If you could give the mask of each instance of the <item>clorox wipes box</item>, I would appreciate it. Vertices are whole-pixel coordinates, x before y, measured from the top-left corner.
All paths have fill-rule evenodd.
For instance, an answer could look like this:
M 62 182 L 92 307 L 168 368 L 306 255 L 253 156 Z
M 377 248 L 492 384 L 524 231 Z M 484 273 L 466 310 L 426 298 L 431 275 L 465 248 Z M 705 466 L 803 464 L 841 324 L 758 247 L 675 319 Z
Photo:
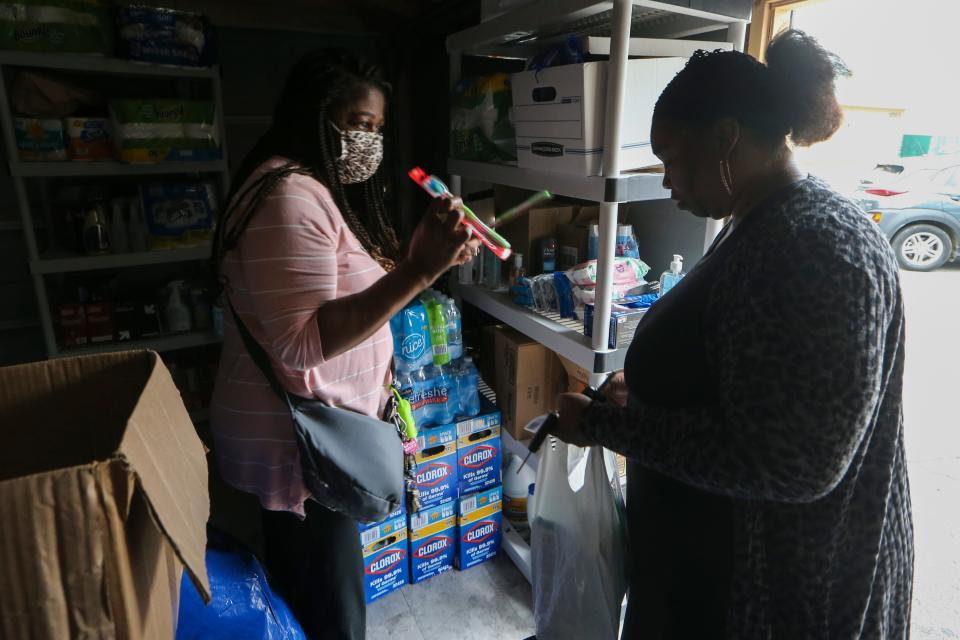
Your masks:
M 408 583 L 408 541 L 405 515 L 399 515 L 360 533 L 363 552 L 364 578 L 366 602 L 370 603 L 396 590 Z
M 411 583 L 419 583 L 453 568 L 457 540 L 456 517 L 457 504 L 455 500 L 447 503 L 424 509 L 410 515 L 409 526 Z
M 456 425 L 452 424 L 423 429 L 418 436 L 418 450 L 416 454 L 417 467 L 415 476 L 422 507 L 433 506 L 455 500 L 458 496 L 457 443 L 457 430 Z
M 480 493 L 463 497 L 459 500 L 458 531 L 459 550 L 457 560 L 459 569 L 463 570 L 474 566 L 492 558 L 497 554 L 501 544 L 502 508 L 502 488 L 498 486 Z
M 502 464 L 501 445 L 501 413 L 493 404 L 483 400 L 480 416 L 457 423 L 457 461 L 461 496 L 481 491 L 501 484 L 501 468 Z

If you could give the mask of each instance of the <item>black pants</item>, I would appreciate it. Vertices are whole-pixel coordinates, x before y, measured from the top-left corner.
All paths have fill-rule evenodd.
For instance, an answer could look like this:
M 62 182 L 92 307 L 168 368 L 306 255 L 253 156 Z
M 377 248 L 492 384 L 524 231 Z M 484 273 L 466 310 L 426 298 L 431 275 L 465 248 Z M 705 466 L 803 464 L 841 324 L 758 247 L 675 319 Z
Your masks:
M 359 533 L 356 521 L 326 508 L 312 501 L 307 501 L 305 521 L 288 512 L 263 511 L 265 563 L 275 586 L 290 606 L 306 634 L 311 640 L 324 639 L 362 640 L 365 636 L 366 610 L 363 580 L 363 567 Z

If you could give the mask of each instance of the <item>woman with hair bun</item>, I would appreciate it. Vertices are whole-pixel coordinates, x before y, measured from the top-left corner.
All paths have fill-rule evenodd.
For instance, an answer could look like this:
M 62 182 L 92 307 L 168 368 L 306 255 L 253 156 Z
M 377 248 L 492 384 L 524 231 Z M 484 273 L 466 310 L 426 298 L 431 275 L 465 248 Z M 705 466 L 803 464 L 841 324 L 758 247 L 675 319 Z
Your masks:
M 805 33 L 792 30 L 780 34 L 769 46 L 766 65 L 740 52 L 698 52 L 664 90 L 653 113 L 652 144 L 665 166 L 664 184 L 679 207 L 703 218 L 730 219 L 711 247 L 687 276 L 651 308 L 637 330 L 623 370 L 608 386 L 611 402 L 595 403 L 576 393 L 561 396 L 559 437 L 575 444 L 604 446 L 628 456 L 628 512 L 631 540 L 631 584 L 623 638 L 909 638 L 913 567 L 912 519 L 903 440 L 902 403 L 904 311 L 896 262 L 887 240 L 854 204 L 796 166 L 789 144 L 810 145 L 829 138 L 842 122 L 833 82 L 846 68 Z

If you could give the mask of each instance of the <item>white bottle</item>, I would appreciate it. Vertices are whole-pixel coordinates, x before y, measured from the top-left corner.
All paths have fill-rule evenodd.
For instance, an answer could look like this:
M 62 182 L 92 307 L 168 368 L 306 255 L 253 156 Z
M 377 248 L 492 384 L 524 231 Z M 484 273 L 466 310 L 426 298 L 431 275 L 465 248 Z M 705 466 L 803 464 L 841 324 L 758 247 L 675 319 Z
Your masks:
M 663 296 L 678 283 L 685 275 L 682 271 L 682 256 L 674 254 L 668 271 L 663 272 L 660 279 L 660 284 L 659 295 Z
M 170 281 L 168 285 L 170 293 L 167 303 L 166 312 L 167 330 L 172 333 L 184 332 L 191 330 L 191 314 L 190 309 L 184 301 L 184 294 L 185 282 L 181 280 Z
M 125 215 L 124 206 L 124 200 L 120 198 L 116 198 L 112 200 L 111 230 L 112 248 L 113 253 L 127 253 L 130 249 L 128 234 L 128 227 Z
M 510 455 L 507 466 L 503 473 L 503 514 L 517 531 L 522 531 L 528 528 L 528 498 L 530 485 L 535 482 L 536 475 L 531 466 L 525 464 L 521 470 L 522 458 L 516 455 Z

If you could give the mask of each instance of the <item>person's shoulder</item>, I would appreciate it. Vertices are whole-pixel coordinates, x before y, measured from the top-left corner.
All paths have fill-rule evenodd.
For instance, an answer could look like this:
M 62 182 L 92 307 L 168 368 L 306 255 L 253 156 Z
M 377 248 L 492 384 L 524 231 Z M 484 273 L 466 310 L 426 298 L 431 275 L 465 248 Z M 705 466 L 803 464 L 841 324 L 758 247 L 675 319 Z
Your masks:
M 342 215 L 329 188 L 307 170 L 290 172 L 281 178 L 265 198 L 265 204 L 275 206 L 289 212 L 299 212 L 301 216 L 323 220 L 326 224 L 339 225 L 343 222 Z M 288 165 L 290 161 L 283 158 L 275 157 L 263 163 L 258 170 L 263 175 Z

